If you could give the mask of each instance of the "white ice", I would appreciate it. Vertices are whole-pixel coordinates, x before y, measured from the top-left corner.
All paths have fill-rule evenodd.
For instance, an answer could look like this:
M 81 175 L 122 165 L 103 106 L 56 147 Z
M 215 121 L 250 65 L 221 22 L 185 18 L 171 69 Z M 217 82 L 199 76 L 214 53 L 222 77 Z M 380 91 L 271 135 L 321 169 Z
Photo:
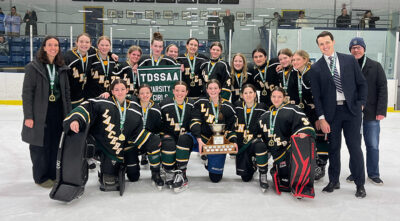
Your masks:
M 158 220 L 257 220 L 345 220 L 400 220 L 400 144 L 400 113 L 389 113 L 387 118 L 381 122 L 380 167 L 381 177 L 385 183 L 382 187 L 366 181 L 367 198 L 359 199 L 355 198 L 355 185 L 346 182 L 345 178 L 349 175 L 348 162 L 348 152 L 346 146 L 342 143 L 342 171 L 340 179 L 341 188 L 331 193 L 321 193 L 322 189 L 328 182 L 327 176 L 321 181 L 315 183 L 316 198 L 297 200 L 287 193 L 278 196 L 271 188 L 266 193 L 262 193 L 259 187 L 257 173 L 251 182 L 245 184 L 235 173 L 234 160 L 227 159 L 223 179 L 220 183 L 214 184 L 209 181 L 208 174 L 196 153 L 192 153 L 188 169 L 189 188 L 184 192 L 177 194 L 168 189 L 158 191 L 151 185 L 149 168 L 142 169 L 140 181 L 135 183 L 127 183 L 125 194 L 121 198 L 117 192 L 100 192 L 97 177 L 97 171 L 91 171 L 84 195 L 80 198 L 68 204 L 49 199 L 49 189 L 44 189 L 33 183 L 28 144 L 22 142 L 20 134 L 23 118 L 21 106 L 0 106 L 0 220 L 133 220 L 137 221 Z

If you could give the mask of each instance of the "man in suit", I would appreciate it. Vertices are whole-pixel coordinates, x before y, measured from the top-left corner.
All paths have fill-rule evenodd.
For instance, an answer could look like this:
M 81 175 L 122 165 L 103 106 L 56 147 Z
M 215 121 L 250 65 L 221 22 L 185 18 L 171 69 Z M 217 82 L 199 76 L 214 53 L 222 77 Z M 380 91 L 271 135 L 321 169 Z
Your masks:
M 330 32 L 324 31 L 317 36 L 316 41 L 323 55 L 311 68 L 309 73 L 311 80 L 312 93 L 314 98 L 316 113 L 319 119 L 316 124 L 317 129 L 321 129 L 324 133 L 328 133 L 330 143 L 329 150 L 329 182 L 327 186 L 323 188 L 323 192 L 332 192 L 340 187 L 339 179 L 341 166 L 340 158 L 341 138 L 341 134 L 343 130 L 346 143 L 350 156 L 350 169 L 357 187 L 355 196 L 359 198 L 363 198 L 367 195 L 364 186 L 365 181 L 364 162 L 361 146 L 361 134 L 362 108 L 365 106 L 367 98 L 367 83 L 361 71 L 357 62 L 353 56 L 335 52 L 334 47 L 335 42 L 333 36 Z
M 365 55 L 366 45 L 363 38 L 355 37 L 350 41 L 349 48 L 350 52 L 356 59 L 367 81 L 368 87 L 367 103 L 363 111 L 364 115 L 363 120 L 363 135 L 366 148 L 366 163 L 368 179 L 374 184 L 379 185 L 383 185 L 383 181 L 380 179 L 379 166 L 379 144 L 380 122 L 385 118 L 387 111 L 388 93 L 386 76 L 381 64 L 369 58 Z M 354 177 L 351 175 L 346 179 L 351 182 L 354 181 Z

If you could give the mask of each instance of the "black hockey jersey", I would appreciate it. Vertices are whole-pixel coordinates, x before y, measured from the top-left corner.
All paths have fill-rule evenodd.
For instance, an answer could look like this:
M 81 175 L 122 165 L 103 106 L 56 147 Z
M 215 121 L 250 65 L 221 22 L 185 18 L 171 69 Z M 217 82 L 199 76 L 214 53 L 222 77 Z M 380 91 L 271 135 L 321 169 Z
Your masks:
M 81 103 L 81 105 L 75 108 L 64 120 L 64 128 L 69 128 L 71 121 L 78 120 L 81 130 L 90 125 L 89 133 L 96 139 L 96 147 L 101 148 L 104 153 L 113 160 L 122 161 L 123 159 L 123 152 L 129 150 L 126 146 L 131 148 L 134 146 L 140 148 L 148 139 L 151 133 L 142 128 L 142 116 L 140 110 L 127 99 L 126 112 L 126 117 L 123 132 L 120 128 L 120 114 L 114 97 L 110 97 L 109 99 L 90 99 Z M 124 138 L 120 135 L 123 134 Z
M 145 56 L 141 57 L 141 58 L 138 63 L 139 63 L 139 67 L 146 66 L 151 66 L 168 65 L 178 65 L 176 61 L 171 57 L 163 55 L 160 56 L 162 57 L 158 58 L 162 60 L 158 61 L 159 60 L 152 61 L 152 56 Z M 153 63 L 154 61 L 154 65 Z
M 235 103 L 235 109 L 237 118 L 236 129 L 237 140 L 239 147 L 243 145 L 245 143 L 251 142 L 252 139 L 257 137 L 257 132 L 259 131 L 259 127 L 258 122 L 261 116 L 265 113 L 266 113 L 267 109 L 266 105 L 263 103 L 255 103 L 255 106 L 253 108 L 253 113 L 251 118 L 250 120 L 251 110 L 252 107 L 246 109 L 245 111 L 245 105 L 244 101 L 238 101 L 236 102 Z M 245 120 L 246 120 L 244 115 L 246 112 L 246 116 L 248 122 L 248 129 L 246 126 Z
M 138 78 L 137 73 L 133 73 L 132 67 L 127 61 L 120 63 L 118 63 L 114 68 L 114 70 L 111 76 L 111 83 L 116 79 L 121 79 L 125 80 L 128 86 L 129 90 L 128 94 L 135 95 L 139 94 L 138 93 L 138 86 L 139 88 L 138 82 Z
M 160 134 L 164 135 L 168 135 L 172 137 L 176 140 L 178 139 L 179 135 L 181 135 L 192 131 L 192 126 L 198 124 L 198 122 L 193 122 L 192 118 L 194 103 L 193 99 L 187 98 L 184 100 L 185 105 L 175 107 L 175 103 L 174 99 L 168 97 L 163 100 L 160 104 L 162 115 L 162 131 Z M 181 116 L 184 109 L 184 115 L 182 120 L 182 124 L 180 127 L 178 117 L 176 112 L 176 107 L 180 116 Z
M 111 80 L 112 73 L 116 64 L 114 60 L 109 56 L 107 54 L 107 60 L 103 60 L 100 55 L 96 53 L 91 66 L 89 74 L 87 78 L 87 82 L 84 91 L 85 97 L 86 99 L 98 97 L 100 95 L 105 92 L 109 92 Z
M 141 107 L 139 99 L 135 96 L 133 96 L 132 101 L 133 105 L 136 105 L 141 111 L 142 115 L 143 125 L 146 130 L 156 134 L 160 133 L 162 129 L 162 119 L 160 106 L 152 100 L 150 100 L 149 107 L 144 109 Z M 145 118 L 144 120 L 146 114 L 147 114 L 146 121 L 144 122 Z
M 315 108 L 311 90 L 311 84 L 309 76 L 307 73 L 310 68 L 310 65 L 308 65 L 303 73 L 295 69 L 291 69 L 285 76 L 285 80 L 283 78 L 283 71 L 278 72 L 280 78 L 282 82 L 282 88 L 284 85 L 284 81 L 286 80 L 287 88 L 285 88 L 286 94 L 286 102 L 292 104 L 298 105 L 303 111 L 312 123 L 313 123 L 317 120 L 315 114 Z M 301 92 L 299 89 L 299 85 L 301 85 Z M 300 98 L 300 92 L 301 94 L 301 101 Z
M 315 132 L 308 119 L 304 113 L 295 105 L 289 104 L 283 104 L 280 108 L 276 108 L 272 105 L 267 112 L 260 117 L 259 121 L 259 125 L 258 137 L 262 138 L 267 145 L 268 149 L 271 153 L 273 157 L 274 161 L 278 161 L 284 156 L 291 146 L 290 141 L 290 137 L 295 134 L 301 133 L 305 133 L 310 135 L 315 138 Z M 274 125 L 274 129 L 272 133 L 271 129 L 271 125 Z M 269 118 L 272 113 L 272 119 Z
M 213 79 L 217 79 L 220 83 L 222 87 L 221 93 L 221 97 L 226 100 L 229 101 L 231 94 L 231 87 L 230 68 L 228 63 L 220 59 L 216 59 L 218 60 L 210 60 L 203 63 L 200 68 L 201 69 L 203 78 L 206 83 L 210 80 Z M 206 86 L 204 83 L 202 94 L 204 96 L 206 96 Z
M 96 58 L 96 52 L 94 48 L 91 48 L 84 57 L 81 58 L 75 47 L 74 49 L 67 51 L 65 55 L 64 54 L 64 59 L 66 64 L 70 69 L 68 74 L 71 93 L 71 102 L 74 106 L 74 104 L 78 104 L 83 101 L 85 96 L 84 93 L 84 88 L 87 81 L 87 75 L 89 75 L 89 71 L 93 62 Z
M 232 142 L 236 143 L 237 137 L 235 132 L 236 114 L 233 106 L 229 101 L 222 100 L 219 105 L 219 112 L 218 117 L 214 115 L 212 106 L 212 102 L 207 98 L 202 97 L 194 103 L 193 121 L 197 123 L 192 126 L 192 132 L 196 138 L 202 138 L 206 142 L 212 137 L 213 133 L 209 124 L 218 123 L 225 124 L 225 135 L 228 140 Z M 216 117 L 219 120 L 216 123 Z
M 208 61 L 207 57 L 201 54 L 195 55 L 194 73 L 191 73 L 191 70 L 190 65 L 194 63 L 194 58 L 189 58 L 188 59 L 187 54 L 181 54 L 177 59 L 177 61 L 181 64 L 183 64 L 185 69 L 182 75 L 182 81 L 183 81 L 187 84 L 189 88 L 189 92 L 188 97 L 200 97 L 202 94 L 202 92 L 205 82 L 200 68 L 203 63 Z M 189 65 L 189 61 L 190 59 L 190 63 Z
M 252 73 L 254 85 L 260 93 L 260 97 L 259 101 L 264 103 L 268 106 L 272 105 L 270 98 L 272 91 L 275 87 L 279 86 L 280 83 L 279 76 L 277 75 L 275 70 L 277 65 L 279 65 L 279 62 L 275 59 L 273 59 L 268 62 L 263 64 L 261 67 L 257 67 L 255 64 L 251 65 L 250 64 L 248 70 L 251 74 Z M 265 71 L 267 72 L 266 75 L 265 82 L 263 82 L 261 74 L 265 77 Z
M 242 72 L 235 71 L 234 75 L 232 76 L 231 77 L 231 83 L 232 81 L 231 88 L 232 95 L 231 97 L 231 101 L 233 104 L 240 99 L 241 91 L 242 86 L 246 84 L 252 84 L 254 85 L 252 73 L 248 72 L 247 71 L 247 76 L 245 73 L 243 76 Z

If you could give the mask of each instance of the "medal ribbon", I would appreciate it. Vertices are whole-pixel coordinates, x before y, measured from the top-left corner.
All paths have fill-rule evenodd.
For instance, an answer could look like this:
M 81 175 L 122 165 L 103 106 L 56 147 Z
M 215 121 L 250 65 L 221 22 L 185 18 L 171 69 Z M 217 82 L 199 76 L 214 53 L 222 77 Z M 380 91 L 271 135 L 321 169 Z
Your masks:
M 132 70 L 132 72 L 133 84 L 136 85 L 136 75 L 134 71 Z M 131 69 L 133 68 L 133 66 L 130 61 L 127 61 L 128 65 L 132 68 Z
M 262 81 L 265 85 L 267 74 L 267 69 L 269 65 L 269 61 L 267 61 L 267 63 L 264 69 L 264 76 L 261 70 L 259 68 L 258 70 Z
M 116 100 L 116 101 L 118 108 L 120 116 L 120 126 L 121 134 L 124 128 L 124 124 L 126 119 L 126 100 L 124 100 L 123 109 L 124 109 L 122 113 L 121 106 L 122 105 L 120 105 L 118 100 Z
M 271 108 L 270 119 L 270 134 L 273 135 L 274 133 L 274 131 L 276 120 L 277 117 L 279 112 L 283 106 L 283 104 L 281 104 L 277 110 L 275 115 L 273 118 L 273 108 Z
M 49 74 L 50 80 L 50 85 L 51 93 L 53 94 L 54 87 L 55 81 L 55 77 L 56 73 L 55 68 L 55 64 L 53 64 L 52 70 L 50 70 L 50 66 L 48 63 L 46 66 Z
M 144 129 L 145 129 L 147 121 L 149 110 L 150 112 L 149 108 L 150 110 L 150 104 L 149 102 L 146 108 L 146 111 L 143 111 L 143 108 L 141 108 L 142 112 L 143 128 Z
M 244 72 L 240 73 L 240 82 L 237 76 L 237 74 L 235 74 L 235 78 L 238 83 L 240 91 L 242 89 L 243 81 L 243 73 Z
M 101 58 L 102 57 L 97 55 L 101 64 L 102 68 L 103 68 L 103 72 L 104 72 L 106 78 L 108 77 L 109 71 L 110 62 L 109 61 L 109 56 L 107 56 L 107 69 L 105 68 L 103 59 Z
M 291 73 L 290 69 L 288 75 L 287 79 L 286 81 L 285 73 L 285 69 L 283 69 L 283 73 L 282 77 L 283 81 L 283 88 L 285 91 L 286 93 L 287 91 L 288 85 Z
M 151 56 L 152 66 L 159 66 L 159 64 L 163 57 L 163 55 L 161 55 L 158 59 L 157 63 L 155 64 L 153 56 Z
M 207 72 L 208 70 L 208 76 L 210 76 L 216 65 L 220 60 L 220 59 L 213 65 L 212 66 L 210 70 L 210 66 L 212 62 L 211 60 L 208 64 Z
M 83 72 L 85 75 L 86 78 L 86 72 L 88 64 L 89 63 L 88 60 L 89 59 L 87 53 L 86 56 L 86 62 L 84 62 L 83 58 L 79 51 L 80 50 L 76 50 L 76 51 L 80 58 L 82 65 Z
M 248 130 L 250 125 L 251 120 L 253 115 L 254 107 L 255 109 L 256 104 L 255 104 L 252 106 L 248 120 L 247 119 L 247 106 L 244 101 L 244 115 L 246 130 Z
M 181 127 L 183 123 L 185 112 L 186 106 L 186 102 L 183 103 L 183 107 L 181 116 L 179 113 L 179 108 L 177 103 L 175 99 L 174 101 L 176 114 L 177 115 L 179 126 Z
M 213 102 L 212 100 L 211 102 L 212 110 L 215 117 L 215 123 L 218 124 L 219 109 L 219 106 L 217 106 L 216 110 Z
M 190 68 L 191 71 L 190 74 L 193 79 L 194 75 L 195 67 L 196 60 L 196 56 L 194 56 L 193 62 L 192 64 L 189 56 L 188 54 L 187 57 L 187 58 Z

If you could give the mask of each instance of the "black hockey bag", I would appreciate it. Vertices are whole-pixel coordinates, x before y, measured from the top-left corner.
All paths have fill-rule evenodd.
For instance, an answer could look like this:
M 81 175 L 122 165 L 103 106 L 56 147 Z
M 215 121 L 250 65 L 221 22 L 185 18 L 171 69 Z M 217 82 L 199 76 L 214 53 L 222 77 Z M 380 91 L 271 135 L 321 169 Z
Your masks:
M 290 181 L 290 186 L 293 197 L 302 198 L 304 197 L 309 198 L 314 198 L 315 194 L 314 189 L 314 175 L 316 164 L 316 147 L 314 137 L 308 136 L 302 139 L 299 135 L 293 135 L 291 138 L 291 157 L 290 164 L 291 168 Z
M 71 131 L 62 133 L 62 135 L 59 146 L 57 158 L 56 179 L 55 183 L 50 193 L 50 198 L 56 200 L 68 202 L 80 197 L 84 193 L 84 188 L 88 178 L 88 169 L 87 158 L 93 157 L 94 152 L 94 148 L 88 148 L 87 142 L 87 138 L 89 127 L 88 127 L 83 131 L 76 133 Z

